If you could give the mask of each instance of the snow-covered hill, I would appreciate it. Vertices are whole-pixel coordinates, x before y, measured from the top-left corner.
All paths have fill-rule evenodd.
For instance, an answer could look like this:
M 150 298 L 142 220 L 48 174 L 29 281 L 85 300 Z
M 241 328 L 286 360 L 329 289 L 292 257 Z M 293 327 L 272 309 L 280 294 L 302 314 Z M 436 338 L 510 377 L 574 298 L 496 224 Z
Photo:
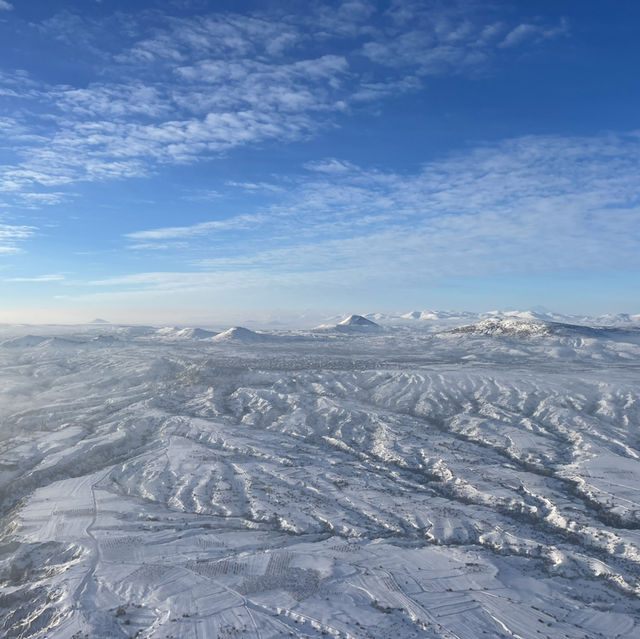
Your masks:
M 459 319 L 457 331 L 448 318 L 405 318 L 396 323 L 380 319 L 381 330 L 355 317 L 343 325 L 356 337 L 335 330 L 267 333 L 235 328 L 212 336 L 197 330 L 124 327 L 4 327 L 0 329 L 0 531 L 0 636 L 25 638 L 116 637 L 238 637 L 447 638 L 510 637 L 532 638 L 637 637 L 640 627 L 640 333 L 630 321 L 611 329 L 518 313 Z
M 256 343 L 270 341 L 274 337 L 268 334 L 258 333 L 243 327 L 232 327 L 216 335 L 212 341 L 219 343 L 223 342 Z
M 481 321 L 475 324 L 458 327 L 450 330 L 452 333 L 488 336 L 501 335 L 509 335 L 522 337 L 529 336 L 550 335 L 554 333 L 556 326 L 562 326 L 547 322 L 527 320 L 518 318 L 500 319 L 492 319 L 494 318 Z
M 434 327 L 455 327 L 469 325 L 481 322 L 485 320 L 519 320 L 535 322 L 546 322 L 572 324 L 576 325 L 618 327 L 640 326 L 640 314 L 608 314 L 597 316 L 565 315 L 544 311 L 492 311 L 479 313 L 459 311 L 418 310 L 405 313 L 373 313 L 365 316 L 383 325 L 396 325 Z
M 371 333 L 381 330 L 379 325 L 375 322 L 360 315 L 353 314 L 334 324 L 323 324 L 314 329 L 318 332 L 333 332 L 350 334 Z

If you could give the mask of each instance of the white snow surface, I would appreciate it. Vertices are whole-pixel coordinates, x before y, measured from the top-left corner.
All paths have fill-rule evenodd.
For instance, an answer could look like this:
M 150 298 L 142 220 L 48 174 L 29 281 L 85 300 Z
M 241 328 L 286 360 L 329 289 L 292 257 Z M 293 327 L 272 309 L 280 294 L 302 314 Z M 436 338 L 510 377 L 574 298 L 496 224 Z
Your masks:
M 203 329 L 199 328 L 183 328 L 175 332 L 175 336 L 179 338 L 186 339 L 194 339 L 196 340 L 207 339 L 215 337 L 217 333 Z
M 370 319 L 360 315 L 351 315 L 335 324 L 324 324 L 315 328 L 315 331 L 324 332 L 352 333 L 357 332 L 369 332 L 369 333 L 380 330 L 380 325 Z
M 258 333 L 243 327 L 232 327 L 221 332 L 214 337 L 212 341 L 219 342 L 228 342 L 255 343 L 269 341 L 271 340 L 273 336 L 262 333 Z
M 360 315 L 350 315 L 339 323 L 340 326 L 349 326 L 372 327 L 379 327 L 376 323 Z
M 632 638 L 640 636 L 640 332 L 633 317 L 608 322 L 529 313 L 451 314 L 421 311 L 392 317 L 368 315 L 383 326 L 377 331 L 277 331 L 165 329 L 98 324 L 75 327 L 0 326 L 0 516 L 0 636 L 22 638 L 279 638 L 283 637 L 404 638 Z

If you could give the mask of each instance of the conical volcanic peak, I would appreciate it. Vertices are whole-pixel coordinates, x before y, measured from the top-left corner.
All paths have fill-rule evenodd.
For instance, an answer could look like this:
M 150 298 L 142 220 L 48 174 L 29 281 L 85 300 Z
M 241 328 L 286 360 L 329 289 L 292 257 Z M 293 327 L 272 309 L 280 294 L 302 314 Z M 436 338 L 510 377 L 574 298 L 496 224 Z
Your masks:
M 368 327 L 372 327 L 379 328 L 379 325 L 372 321 L 360 315 L 356 315 L 354 314 L 339 322 L 338 326 L 347 326 Z

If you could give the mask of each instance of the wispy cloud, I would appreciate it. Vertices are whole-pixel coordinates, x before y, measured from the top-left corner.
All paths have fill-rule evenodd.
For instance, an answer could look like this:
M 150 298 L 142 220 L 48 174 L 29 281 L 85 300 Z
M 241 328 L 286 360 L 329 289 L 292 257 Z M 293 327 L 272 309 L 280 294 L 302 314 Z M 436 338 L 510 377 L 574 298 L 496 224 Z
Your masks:
M 294 292 L 304 290 L 306 295 L 314 289 L 318 291 L 328 285 L 334 290 L 342 289 L 348 294 L 351 278 L 345 283 L 345 270 L 337 269 L 332 273 L 283 273 L 267 274 L 259 271 L 211 272 L 149 272 L 92 281 L 88 283 L 89 288 L 81 292 L 71 292 L 55 297 L 61 299 L 83 301 L 103 301 L 107 303 L 136 303 L 166 300 L 166 295 L 171 294 L 174 300 L 180 300 L 187 304 L 193 304 L 193 299 L 200 299 L 203 293 L 220 295 L 220 300 L 240 297 L 251 305 L 262 304 L 267 307 L 275 301 L 277 295 L 286 290 Z
M 19 248 L 15 246 L 9 245 L 4 245 L 0 244 L 0 255 L 11 255 L 22 252 L 22 249 Z
M 9 2 L 6 0 L 0 0 L 0 10 L 11 10 L 13 9 L 13 5 Z
M 27 226 L 0 224 L 0 254 L 8 255 L 22 252 L 22 248 L 18 245 L 20 241 L 30 238 L 34 234 L 37 229 L 32 226 Z
M 527 40 L 534 40 L 539 41 L 559 37 L 568 34 L 568 26 L 565 20 L 562 20 L 557 26 L 548 26 L 525 23 L 520 24 L 509 31 L 498 46 L 502 48 L 507 48 L 516 46 L 521 44 Z
M 435 8 L 431 4 L 420 2 L 397 2 L 393 1 L 388 13 L 393 20 L 381 28 L 381 35 L 377 34 L 362 46 L 362 54 L 380 65 L 410 70 L 419 77 L 439 75 L 446 73 L 465 73 L 486 67 L 495 56 L 497 50 L 523 44 L 527 41 L 540 41 L 566 35 L 569 26 L 563 21 L 555 25 L 527 23 L 523 24 L 508 24 L 501 15 L 492 12 L 488 5 L 476 3 L 452 3 Z
M 352 163 L 334 158 L 329 158 L 327 159 L 305 163 L 304 168 L 313 171 L 332 174 L 333 173 L 345 173 L 352 172 L 356 167 Z
M 155 242 L 151 241 L 149 242 L 141 242 L 127 245 L 126 248 L 130 250 L 139 251 L 164 251 L 185 249 L 189 245 L 185 242 Z
M 31 226 L 18 226 L 14 225 L 0 224 L 0 241 L 3 241 L 28 238 L 33 234 L 36 229 Z
M 149 273 L 133 274 L 91 282 L 91 287 L 148 291 L 185 288 L 212 291 L 254 286 L 256 291 L 278 285 L 307 291 L 309 286 L 358 288 L 375 282 L 377 287 L 399 290 L 458 277 L 629 270 L 640 268 L 640 188 L 636 177 L 640 158 L 640 134 L 587 137 L 529 136 L 478 147 L 425 165 L 419 172 L 408 174 L 367 169 L 332 158 L 311 165 L 330 169 L 301 172 L 295 182 L 287 175 L 288 190 L 278 194 L 278 202 L 257 212 L 261 226 L 250 216 L 183 227 L 136 232 L 128 237 L 158 243 L 181 237 L 188 244 L 190 238 L 232 228 L 240 231 L 212 253 L 205 242 L 200 253 L 189 251 L 188 258 L 195 272 Z
M 91 62 L 103 70 L 90 85 L 49 85 L 21 71 L 0 74 L 0 91 L 18 116 L 0 120 L 9 158 L 0 169 L 0 197 L 6 203 L 33 207 L 61 202 L 63 190 L 76 182 L 118 180 L 151 175 L 163 164 L 190 164 L 222 155 L 235 147 L 305 139 L 332 125 L 365 102 L 378 102 L 393 94 L 417 90 L 427 76 L 466 72 L 497 60 L 506 49 L 555 37 L 566 30 L 566 25 L 514 24 L 499 20 L 479 4 L 425 7 L 423 3 L 392 3 L 390 11 L 379 11 L 371 1 L 351 0 L 332 5 L 317 3 L 301 14 L 287 14 L 274 8 L 249 15 L 226 12 L 180 18 L 147 11 L 114 14 L 104 23 L 64 11 L 38 25 L 42 38 L 54 39 L 76 51 L 78 37 L 82 37 L 82 48 Z
M 190 226 L 158 228 L 149 230 L 137 231 L 126 234 L 125 237 L 136 240 L 160 240 L 177 239 L 209 234 L 215 231 L 223 231 L 253 228 L 265 221 L 264 217 L 259 215 L 243 215 L 223 220 L 209 221 L 196 224 Z
M 260 191 L 273 192 L 277 193 L 282 191 L 283 187 L 273 184 L 265 182 L 247 182 L 229 181 L 225 184 L 232 187 L 239 188 L 245 191 L 254 191 L 252 192 Z
M 60 192 L 37 193 L 33 192 L 24 191 L 19 193 L 14 203 L 18 208 L 35 209 L 39 209 L 45 206 L 52 206 L 57 205 L 70 198 L 72 194 Z
M 65 279 L 63 275 L 55 274 L 44 275 L 31 277 L 20 277 L 4 278 L 3 281 L 10 283 L 31 283 L 54 282 L 62 281 Z
M 224 196 L 220 192 L 212 189 L 201 189 L 194 192 L 191 192 L 182 196 L 182 199 L 188 201 L 203 202 L 214 201 Z

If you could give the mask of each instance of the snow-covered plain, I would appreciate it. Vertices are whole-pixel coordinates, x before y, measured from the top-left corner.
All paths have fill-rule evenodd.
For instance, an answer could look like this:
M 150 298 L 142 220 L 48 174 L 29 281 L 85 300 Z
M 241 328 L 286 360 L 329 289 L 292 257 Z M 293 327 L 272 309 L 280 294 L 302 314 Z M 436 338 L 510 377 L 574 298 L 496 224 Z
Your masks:
M 356 318 L 330 320 L 314 331 L 269 331 L 134 327 L 94 324 L 81 327 L 0 327 L 0 514 L 0 635 L 10 637 L 278 638 L 283 637 L 435 637 L 475 639 L 479 637 L 640 637 L 640 328 L 640 317 L 611 316 L 592 323 L 527 313 L 478 316 L 416 312 L 395 316 L 369 315 L 380 328 Z

